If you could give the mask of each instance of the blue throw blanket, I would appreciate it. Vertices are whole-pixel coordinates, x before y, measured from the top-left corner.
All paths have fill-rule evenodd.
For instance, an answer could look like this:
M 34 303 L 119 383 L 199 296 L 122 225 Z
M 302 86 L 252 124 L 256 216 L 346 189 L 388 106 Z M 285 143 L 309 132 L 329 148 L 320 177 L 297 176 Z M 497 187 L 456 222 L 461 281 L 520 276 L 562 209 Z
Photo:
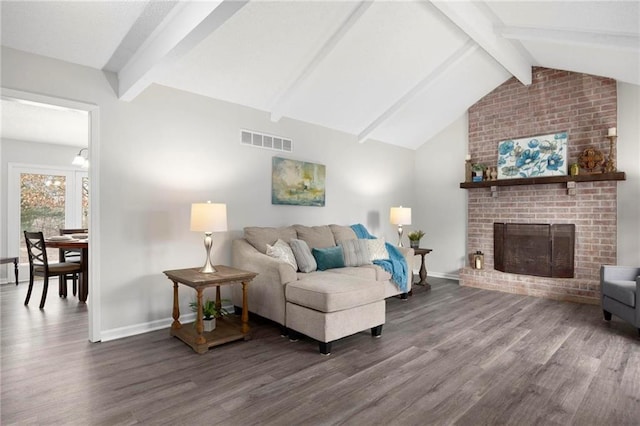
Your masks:
M 355 225 L 351 225 L 351 227 L 355 233 L 358 239 L 376 239 L 376 237 L 370 234 L 364 225 L 360 224 L 353 224 Z
M 374 260 L 373 263 L 381 267 L 392 275 L 392 279 L 398 288 L 403 292 L 407 292 L 408 288 L 407 287 L 408 265 L 404 257 L 397 247 L 387 242 L 385 246 L 389 255 L 389 259 Z M 359 239 L 375 239 L 376 237 L 370 234 L 364 225 L 360 224 L 350 225 Z

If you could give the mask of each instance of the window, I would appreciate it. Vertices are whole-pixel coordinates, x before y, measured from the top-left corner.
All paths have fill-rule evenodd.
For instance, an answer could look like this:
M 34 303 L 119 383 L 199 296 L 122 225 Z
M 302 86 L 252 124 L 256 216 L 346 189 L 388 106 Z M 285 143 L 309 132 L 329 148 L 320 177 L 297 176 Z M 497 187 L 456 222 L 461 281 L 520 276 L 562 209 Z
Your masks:
M 87 172 L 73 169 L 53 168 L 48 167 L 10 164 L 9 171 L 8 224 L 8 251 L 12 253 L 19 252 L 20 264 L 28 264 L 28 258 L 24 238 L 23 230 L 36 231 L 42 231 L 46 237 L 59 234 L 59 228 L 88 228 L 88 209 L 89 185 Z M 58 249 L 47 250 L 48 259 L 54 262 L 58 261 Z

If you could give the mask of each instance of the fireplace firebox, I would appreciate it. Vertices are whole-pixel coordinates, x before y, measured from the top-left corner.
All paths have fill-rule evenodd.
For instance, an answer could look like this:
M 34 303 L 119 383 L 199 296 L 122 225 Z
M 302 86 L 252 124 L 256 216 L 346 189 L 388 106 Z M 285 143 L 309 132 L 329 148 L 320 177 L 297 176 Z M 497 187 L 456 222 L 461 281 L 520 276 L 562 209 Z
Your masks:
M 575 224 L 528 224 L 518 223 L 494 223 L 494 268 L 502 272 L 556 278 L 574 278 L 574 271 Z

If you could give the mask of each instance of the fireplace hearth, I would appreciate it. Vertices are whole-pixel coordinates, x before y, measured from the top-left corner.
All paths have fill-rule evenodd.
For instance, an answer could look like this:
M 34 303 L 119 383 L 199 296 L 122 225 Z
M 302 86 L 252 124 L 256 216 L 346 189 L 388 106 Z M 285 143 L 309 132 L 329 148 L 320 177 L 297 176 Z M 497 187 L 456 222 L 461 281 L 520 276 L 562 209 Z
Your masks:
M 574 278 L 574 270 L 575 224 L 541 224 L 519 223 L 494 223 L 494 268 L 503 272 L 544 277 L 561 278 Z

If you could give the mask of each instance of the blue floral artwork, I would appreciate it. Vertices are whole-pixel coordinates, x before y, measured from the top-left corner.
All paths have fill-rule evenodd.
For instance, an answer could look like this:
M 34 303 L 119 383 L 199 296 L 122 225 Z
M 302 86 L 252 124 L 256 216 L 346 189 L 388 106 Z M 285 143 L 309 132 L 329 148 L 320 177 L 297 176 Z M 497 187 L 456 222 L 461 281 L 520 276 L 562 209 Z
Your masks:
M 567 143 L 568 137 L 566 132 L 501 141 L 498 146 L 498 179 L 526 178 L 548 176 L 560 176 L 568 174 L 567 153 Z

